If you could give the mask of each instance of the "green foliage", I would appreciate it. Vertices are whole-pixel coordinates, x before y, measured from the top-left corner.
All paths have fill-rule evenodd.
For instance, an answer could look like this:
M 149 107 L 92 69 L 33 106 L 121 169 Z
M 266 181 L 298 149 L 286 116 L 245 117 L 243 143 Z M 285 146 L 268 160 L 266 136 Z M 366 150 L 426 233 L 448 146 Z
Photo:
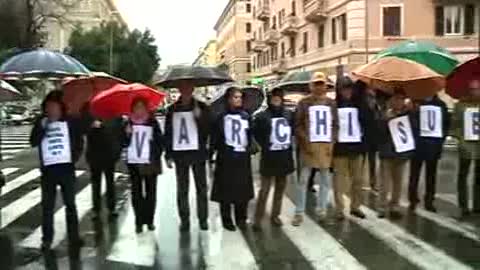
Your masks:
M 110 47 L 113 43 L 112 49 L 113 53 L 112 70 L 111 74 L 131 82 L 136 82 L 149 83 L 154 73 L 158 68 L 160 59 L 158 55 L 155 40 L 151 33 L 147 30 L 143 32 L 136 30 L 129 32 L 127 29 L 119 27 L 116 23 L 108 23 L 87 31 L 78 28 L 72 33 L 69 43 L 69 54 L 76 58 L 93 71 L 101 71 L 110 73 Z

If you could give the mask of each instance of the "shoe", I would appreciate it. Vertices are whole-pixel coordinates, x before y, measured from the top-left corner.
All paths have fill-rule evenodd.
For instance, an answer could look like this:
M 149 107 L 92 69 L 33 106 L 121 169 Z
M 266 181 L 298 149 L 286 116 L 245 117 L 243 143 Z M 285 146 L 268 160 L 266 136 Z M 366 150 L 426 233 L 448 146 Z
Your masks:
M 154 231 L 155 229 L 156 228 L 154 224 L 148 224 L 147 227 L 149 231 Z
M 271 219 L 271 223 L 275 226 L 279 227 L 283 226 L 283 222 L 280 217 L 276 216 L 278 217 L 272 217 Z
M 303 223 L 303 215 L 301 214 L 296 214 L 293 219 L 292 222 L 292 226 L 298 227 L 299 226 Z
M 41 246 L 41 250 L 44 252 L 50 251 L 51 249 L 51 244 L 53 243 L 49 242 L 42 242 Z
M 242 231 L 247 229 L 248 228 L 248 224 L 247 224 L 246 220 L 244 220 L 236 222 L 236 226 L 241 230 L 242 230 Z
M 209 227 L 208 223 L 207 221 L 204 221 L 200 222 L 199 226 L 202 231 L 208 231 Z
M 414 213 L 416 209 L 417 205 L 413 203 L 410 203 L 408 208 L 409 212 Z
M 381 218 L 382 219 L 386 217 L 386 211 L 384 210 L 378 210 L 378 215 L 377 213 L 378 218 Z
M 427 204 L 429 205 L 425 205 L 425 210 L 431 212 L 435 213 L 437 212 L 436 208 L 431 204 Z
M 402 218 L 403 214 L 400 211 L 396 210 L 391 210 L 390 213 L 390 217 L 393 219 L 398 219 Z
M 326 219 L 327 215 L 327 211 L 325 209 L 317 208 L 316 211 L 317 216 L 320 222 L 321 221 L 322 221 Z
M 462 209 L 461 212 L 461 218 L 466 218 L 470 216 L 471 214 L 469 210 L 467 209 Z
M 338 221 L 342 221 L 345 220 L 345 214 L 342 212 L 337 212 L 335 215 L 335 219 Z
M 224 223 L 223 225 L 224 229 L 228 230 L 229 231 L 236 231 L 236 229 L 235 225 L 234 225 L 231 223 Z
M 362 211 L 358 209 L 354 210 L 351 210 L 350 214 L 353 216 L 354 216 L 361 219 L 365 219 L 366 217 L 365 213 Z
M 188 232 L 190 229 L 190 223 L 188 222 L 182 222 L 180 226 L 180 231 L 183 232 Z
M 136 225 L 136 230 L 135 230 L 137 234 L 141 234 L 143 231 L 143 225 Z

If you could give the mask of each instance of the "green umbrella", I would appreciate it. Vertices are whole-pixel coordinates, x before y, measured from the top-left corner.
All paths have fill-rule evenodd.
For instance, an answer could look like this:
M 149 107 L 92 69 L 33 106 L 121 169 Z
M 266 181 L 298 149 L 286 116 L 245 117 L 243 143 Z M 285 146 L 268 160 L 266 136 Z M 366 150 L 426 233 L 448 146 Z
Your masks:
M 401 42 L 382 51 L 375 56 L 374 60 L 385 57 L 392 56 L 411 60 L 421 64 L 425 65 L 434 71 L 442 75 L 448 75 L 459 63 L 457 58 L 445 49 L 438 46 L 431 42 L 421 41 L 414 41 L 410 40 L 410 41 Z
M 298 72 L 292 72 L 288 74 L 276 85 L 272 89 L 272 90 L 277 88 L 282 89 L 285 91 L 290 91 L 309 92 L 309 85 L 313 72 L 314 71 L 300 71 Z M 328 88 L 333 88 L 333 83 L 329 80 L 327 83 Z

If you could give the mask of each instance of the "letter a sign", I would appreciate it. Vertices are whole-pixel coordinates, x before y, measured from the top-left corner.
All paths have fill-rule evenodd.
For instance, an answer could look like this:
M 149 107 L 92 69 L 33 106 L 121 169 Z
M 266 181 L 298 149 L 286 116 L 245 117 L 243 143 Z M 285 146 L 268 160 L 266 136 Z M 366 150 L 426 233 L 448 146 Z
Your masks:
M 314 106 L 309 106 L 309 136 L 310 142 L 326 142 L 328 143 L 332 141 L 332 120 L 331 109 L 329 106 L 319 105 Z
M 153 134 L 153 128 L 149 126 L 137 125 L 132 125 L 132 133 L 131 142 L 128 148 L 127 157 L 128 164 L 146 164 L 150 163 L 150 145 L 152 140 Z
M 443 130 L 442 113 L 441 108 L 437 106 L 426 105 L 424 106 L 420 106 L 420 133 L 421 137 L 443 138 Z
M 466 141 L 479 141 L 480 139 L 480 108 L 467 108 L 464 113 L 464 137 Z
M 173 113 L 173 151 L 184 151 L 197 150 L 199 149 L 198 140 L 198 132 L 196 123 L 194 117 L 193 112 L 177 112 Z
M 285 118 L 272 118 L 271 121 L 270 148 L 271 151 L 277 151 L 289 149 L 291 144 L 291 128 L 287 119 Z
M 359 119 L 358 114 L 358 108 L 338 108 L 339 130 L 339 134 L 338 138 L 340 143 L 357 143 L 361 142 L 361 136 L 362 136 L 361 132 Z
M 229 146 L 233 147 L 235 152 L 245 152 L 248 144 L 247 133 L 248 127 L 249 129 L 249 124 L 247 120 L 242 119 L 240 115 L 227 114 L 224 118 L 224 129 L 225 143 Z
M 408 116 L 401 116 L 390 120 L 388 124 L 390 133 L 397 153 L 401 153 L 411 151 L 415 149 L 415 143 L 411 126 Z

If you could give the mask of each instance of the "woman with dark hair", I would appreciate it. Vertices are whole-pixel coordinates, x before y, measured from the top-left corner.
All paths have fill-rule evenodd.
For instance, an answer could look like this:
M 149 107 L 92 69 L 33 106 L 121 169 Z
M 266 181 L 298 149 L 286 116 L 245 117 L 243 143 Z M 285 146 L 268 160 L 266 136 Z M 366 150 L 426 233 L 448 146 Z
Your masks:
M 225 95 L 228 102 L 226 111 L 219 116 L 215 122 L 211 142 L 211 156 L 216 151 L 216 158 L 214 180 L 211 197 L 212 200 L 220 203 L 220 208 L 223 225 L 225 229 L 232 231 L 236 229 L 232 219 L 232 206 L 234 207 L 235 221 L 236 225 L 241 229 L 246 229 L 247 211 L 248 203 L 254 196 L 253 182 L 251 168 L 252 139 L 251 128 L 251 120 L 249 115 L 243 108 L 243 94 L 239 88 L 230 88 Z
M 147 101 L 141 98 L 137 98 L 132 102 L 131 113 L 124 131 L 122 140 L 125 147 L 127 147 L 127 163 L 130 176 L 132 192 L 132 203 L 136 219 L 136 233 L 142 233 L 143 229 L 143 225 L 147 225 L 150 231 L 155 230 L 154 221 L 154 217 L 156 206 L 156 198 L 157 176 L 162 173 L 161 157 L 164 145 L 162 132 L 157 121 L 147 109 Z
M 42 115 L 37 119 L 31 132 L 30 141 L 32 147 L 38 147 L 41 171 L 42 209 L 42 250 L 49 250 L 54 236 L 53 220 L 56 198 L 57 185 L 61 187 L 62 195 L 66 210 L 67 228 L 69 243 L 72 248 L 77 249 L 83 245 L 83 241 L 80 239 L 78 227 L 78 218 L 75 200 L 75 183 L 76 179 L 75 170 L 75 164 L 81 155 L 83 148 L 83 139 L 80 125 L 77 121 L 67 118 L 65 105 L 62 100 L 63 96 L 61 91 L 52 91 L 46 97 L 42 104 Z

